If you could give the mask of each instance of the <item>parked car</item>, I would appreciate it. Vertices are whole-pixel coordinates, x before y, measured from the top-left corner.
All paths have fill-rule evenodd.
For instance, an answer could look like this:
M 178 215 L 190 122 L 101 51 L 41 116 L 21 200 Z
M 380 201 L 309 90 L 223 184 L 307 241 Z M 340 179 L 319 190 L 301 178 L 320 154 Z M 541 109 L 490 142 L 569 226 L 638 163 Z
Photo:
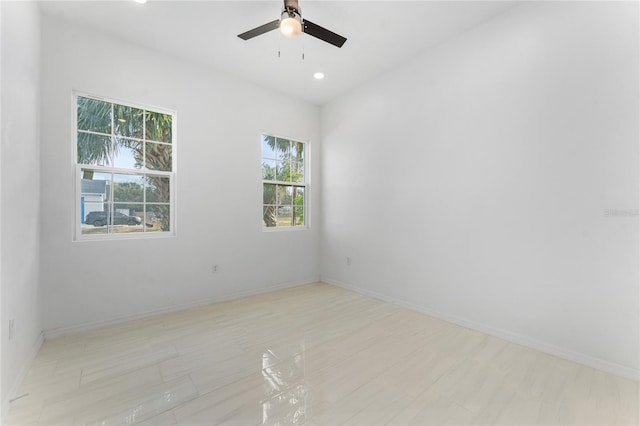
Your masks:
M 93 211 L 88 214 L 85 219 L 85 223 L 92 224 L 97 227 L 106 225 L 109 221 L 109 212 L 99 211 Z M 114 225 L 138 225 L 142 223 L 141 218 L 134 216 L 130 216 L 120 212 L 114 212 L 113 220 L 111 224 Z

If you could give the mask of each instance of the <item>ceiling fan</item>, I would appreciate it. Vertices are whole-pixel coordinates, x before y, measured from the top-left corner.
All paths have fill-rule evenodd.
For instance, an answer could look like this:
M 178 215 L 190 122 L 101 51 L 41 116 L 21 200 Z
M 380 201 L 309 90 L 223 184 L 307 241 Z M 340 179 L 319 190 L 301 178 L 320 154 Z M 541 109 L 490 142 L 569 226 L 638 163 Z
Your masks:
M 340 48 L 345 43 L 347 39 L 306 19 L 302 20 L 301 11 L 298 4 L 298 0 L 284 0 L 284 8 L 281 14 L 281 18 L 270 22 L 238 35 L 240 39 L 247 40 L 276 29 L 280 28 L 282 34 L 288 37 L 295 37 L 299 35 L 303 32 Z

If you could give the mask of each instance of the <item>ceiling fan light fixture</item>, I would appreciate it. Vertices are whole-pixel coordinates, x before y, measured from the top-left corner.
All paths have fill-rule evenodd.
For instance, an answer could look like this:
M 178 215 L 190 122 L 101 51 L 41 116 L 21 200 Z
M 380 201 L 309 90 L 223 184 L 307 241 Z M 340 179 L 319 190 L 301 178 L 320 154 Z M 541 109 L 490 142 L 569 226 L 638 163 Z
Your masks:
M 246 41 L 279 28 L 281 32 L 284 36 L 293 38 L 303 33 L 335 46 L 341 48 L 347 40 L 346 38 L 329 30 L 306 19 L 302 20 L 302 14 L 298 0 L 283 0 L 284 4 L 280 18 L 254 28 L 237 35 L 239 38 Z
M 287 37 L 296 37 L 302 33 L 302 27 L 299 15 L 295 14 L 291 14 L 285 11 L 282 16 L 280 24 L 280 30 L 283 35 Z

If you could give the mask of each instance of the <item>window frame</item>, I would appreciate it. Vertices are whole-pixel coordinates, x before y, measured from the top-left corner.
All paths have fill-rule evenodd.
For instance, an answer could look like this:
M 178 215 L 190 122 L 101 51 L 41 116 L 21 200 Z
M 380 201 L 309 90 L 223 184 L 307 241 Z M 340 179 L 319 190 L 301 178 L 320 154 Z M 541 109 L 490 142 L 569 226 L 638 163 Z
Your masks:
M 309 203 L 310 205 L 310 195 L 311 191 L 310 186 L 310 165 L 311 163 L 310 158 L 311 144 L 309 140 L 284 136 L 275 132 L 261 132 L 260 135 L 260 191 L 260 210 L 261 214 L 260 225 L 262 232 L 288 232 L 307 231 L 311 229 L 310 212 Z M 302 143 L 304 146 L 304 155 L 303 162 L 304 176 L 302 184 L 273 180 L 265 180 L 262 176 L 262 161 L 265 157 L 262 156 L 262 143 L 264 136 L 269 136 L 278 139 L 283 139 L 292 142 Z M 264 207 L 264 183 L 278 185 L 299 186 L 304 188 L 304 203 L 303 207 L 304 225 L 298 226 L 283 226 L 267 227 L 263 225 Z
M 137 239 L 172 238 L 177 236 L 177 220 L 176 213 L 177 207 L 176 184 L 177 174 L 176 170 L 177 162 L 177 112 L 170 109 L 123 100 L 113 97 L 103 96 L 74 90 L 71 97 L 72 159 L 74 177 L 73 204 L 74 208 L 73 223 L 73 242 L 92 241 L 104 241 Z M 143 168 L 139 169 L 121 168 L 110 166 L 83 164 L 78 163 L 78 97 L 97 100 L 108 103 L 164 114 L 171 115 L 172 119 L 171 134 L 171 164 L 171 171 L 151 170 Z M 78 219 L 81 213 L 82 179 L 82 169 L 90 169 L 100 173 L 122 174 L 140 176 L 150 175 L 169 178 L 169 201 L 170 231 L 165 231 L 92 234 L 82 234 L 82 223 Z M 113 193 L 115 185 L 110 185 L 110 202 L 114 205 Z M 146 199 L 139 204 L 147 205 Z

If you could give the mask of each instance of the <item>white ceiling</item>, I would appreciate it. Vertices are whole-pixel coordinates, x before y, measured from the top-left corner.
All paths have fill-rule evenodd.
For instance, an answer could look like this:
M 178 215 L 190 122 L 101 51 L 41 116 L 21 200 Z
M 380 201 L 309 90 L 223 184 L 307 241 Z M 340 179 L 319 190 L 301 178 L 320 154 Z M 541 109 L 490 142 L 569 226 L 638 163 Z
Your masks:
M 260 85 L 320 105 L 398 64 L 408 61 L 414 56 L 513 6 L 510 1 L 363 1 L 299 0 L 303 17 L 346 37 L 349 41 L 340 49 L 307 35 L 292 39 L 285 38 L 276 30 L 245 42 L 236 35 L 278 18 L 283 2 L 279 0 L 245 1 L 221 1 L 149 0 L 146 4 L 111 0 L 107 1 L 45 1 L 40 3 L 43 13 L 78 23 L 172 55 L 204 64 Z M 314 80 L 312 74 L 321 70 L 327 77 L 321 81 Z

